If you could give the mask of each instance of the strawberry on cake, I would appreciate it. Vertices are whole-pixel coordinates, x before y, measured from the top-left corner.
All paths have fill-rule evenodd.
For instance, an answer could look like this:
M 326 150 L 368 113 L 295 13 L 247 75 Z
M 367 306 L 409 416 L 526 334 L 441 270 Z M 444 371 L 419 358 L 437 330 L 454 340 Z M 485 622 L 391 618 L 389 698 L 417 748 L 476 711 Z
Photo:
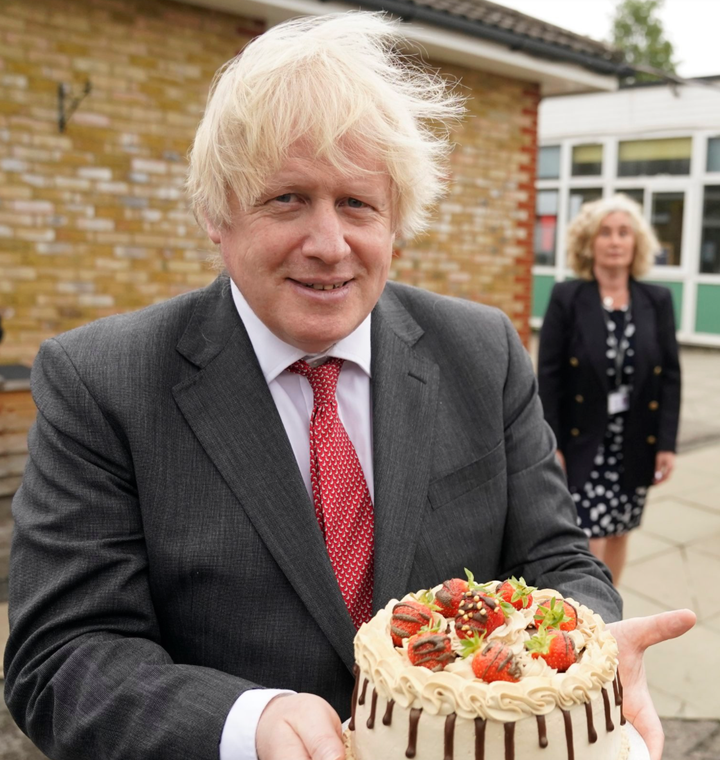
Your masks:
M 393 601 L 360 628 L 355 639 L 356 682 L 352 700 L 352 716 L 345 736 L 348 760 L 567 760 L 625 760 L 629 752 L 622 711 L 622 688 L 617 671 L 617 644 L 599 616 L 583 605 L 550 589 L 537 589 L 516 578 L 479 584 L 467 570 L 467 580 L 453 578 L 430 590 L 424 590 Z

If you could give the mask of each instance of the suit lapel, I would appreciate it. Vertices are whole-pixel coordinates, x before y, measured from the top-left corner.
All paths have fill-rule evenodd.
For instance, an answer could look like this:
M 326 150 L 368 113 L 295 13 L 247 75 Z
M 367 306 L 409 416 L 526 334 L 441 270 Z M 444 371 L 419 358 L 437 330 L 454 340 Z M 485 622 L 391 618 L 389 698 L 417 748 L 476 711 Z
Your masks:
M 597 282 L 593 280 L 582 285 L 578 291 L 577 302 L 577 322 L 583 336 L 583 342 L 590 358 L 591 364 L 604 390 L 608 392 L 607 365 L 607 328 L 604 316 Z
M 653 347 L 657 345 L 657 337 L 655 331 L 656 320 L 654 307 L 639 283 L 635 279 L 630 279 L 630 287 L 632 318 L 635 329 L 634 349 L 635 353 L 633 385 L 634 395 L 642 388 L 647 374 L 657 362 L 657 358 L 653 356 Z
M 405 595 L 427 500 L 434 426 L 439 386 L 439 366 L 417 355 L 412 347 L 423 332 L 388 286 L 372 315 L 372 362 L 375 517 L 375 565 L 374 610 L 380 609 L 391 599 Z
M 341 596 L 315 515 L 284 428 L 246 332 L 234 306 L 227 278 L 221 277 L 207 291 L 178 346 L 178 350 L 199 368 L 196 374 L 173 389 L 175 400 L 196 436 L 235 495 L 280 567 L 347 666 L 352 668 L 354 627 Z

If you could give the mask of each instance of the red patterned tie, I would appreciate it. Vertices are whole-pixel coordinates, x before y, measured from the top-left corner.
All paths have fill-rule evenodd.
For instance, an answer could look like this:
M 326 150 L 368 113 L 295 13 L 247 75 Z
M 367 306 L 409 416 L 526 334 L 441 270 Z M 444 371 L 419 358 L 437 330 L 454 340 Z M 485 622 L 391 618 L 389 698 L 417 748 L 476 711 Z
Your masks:
M 339 373 L 344 363 L 342 359 L 330 358 L 320 366 L 312 368 L 303 360 L 295 362 L 287 370 L 307 377 L 313 391 L 314 404 L 310 422 L 310 442 L 311 480 L 316 516 L 324 536 L 328 552 L 342 595 L 356 628 L 371 618 L 373 582 L 373 503 L 355 449 L 338 415 L 336 389 Z

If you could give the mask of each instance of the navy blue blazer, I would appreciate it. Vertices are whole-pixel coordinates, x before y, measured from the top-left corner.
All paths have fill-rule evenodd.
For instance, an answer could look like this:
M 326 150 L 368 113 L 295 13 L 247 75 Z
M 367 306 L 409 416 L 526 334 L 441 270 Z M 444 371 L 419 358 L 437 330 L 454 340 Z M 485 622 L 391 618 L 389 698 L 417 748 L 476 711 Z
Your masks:
M 554 431 L 559 449 L 565 456 L 569 485 L 580 489 L 588 479 L 607 424 L 607 397 L 610 390 L 607 377 L 606 328 L 597 281 L 577 280 L 557 283 L 554 287 L 541 331 L 538 368 L 539 390 L 546 420 Z M 634 381 L 625 433 L 623 450 L 625 469 L 622 484 L 627 489 L 652 485 L 656 451 L 675 451 L 680 407 L 680 368 L 671 293 L 667 288 L 630 279 L 630 292 L 632 316 L 635 327 Z

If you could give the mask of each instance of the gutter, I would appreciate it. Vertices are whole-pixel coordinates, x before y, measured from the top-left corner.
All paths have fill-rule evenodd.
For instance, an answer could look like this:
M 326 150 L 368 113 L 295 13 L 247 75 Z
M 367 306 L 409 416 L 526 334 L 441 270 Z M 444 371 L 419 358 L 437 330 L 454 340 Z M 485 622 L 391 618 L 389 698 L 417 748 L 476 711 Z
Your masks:
M 605 61 L 599 58 L 497 28 L 422 6 L 394 0 L 357 0 L 353 4 L 368 10 L 389 12 L 407 22 L 421 21 L 469 36 L 495 42 L 514 50 L 545 58 L 572 63 L 601 74 L 617 77 L 631 76 L 635 70 L 624 62 Z M 319 0 L 324 3 L 328 0 Z

